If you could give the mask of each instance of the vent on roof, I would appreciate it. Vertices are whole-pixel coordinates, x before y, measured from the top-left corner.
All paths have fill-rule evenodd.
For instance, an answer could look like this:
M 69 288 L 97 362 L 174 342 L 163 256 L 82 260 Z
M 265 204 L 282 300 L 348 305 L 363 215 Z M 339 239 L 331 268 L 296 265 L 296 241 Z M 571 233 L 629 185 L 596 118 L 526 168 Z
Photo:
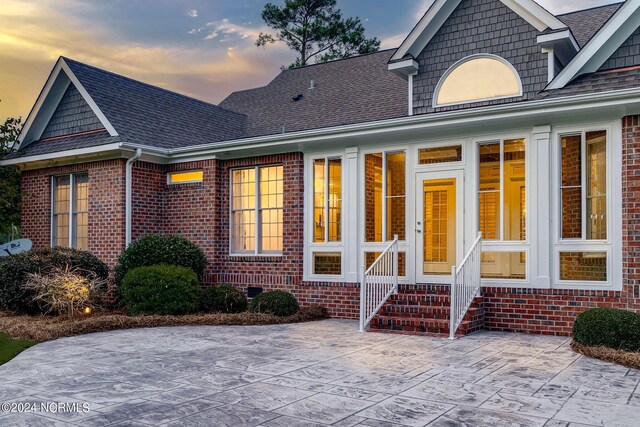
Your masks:
M 310 80 L 310 83 L 309 90 L 311 90 L 315 89 L 315 84 L 314 80 Z
M 295 102 L 302 100 L 304 97 L 304 95 L 303 94 L 299 94 L 295 96 L 291 99 Z

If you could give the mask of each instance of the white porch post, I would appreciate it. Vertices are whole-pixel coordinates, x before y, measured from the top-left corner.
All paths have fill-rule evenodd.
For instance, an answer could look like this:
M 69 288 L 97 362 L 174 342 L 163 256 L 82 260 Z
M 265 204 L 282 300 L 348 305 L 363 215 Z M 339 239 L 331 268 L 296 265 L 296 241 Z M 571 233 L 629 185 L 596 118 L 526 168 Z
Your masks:
M 344 211 L 343 218 L 344 260 L 345 276 L 346 282 L 351 283 L 359 282 L 360 278 L 359 265 L 360 252 L 359 229 L 359 221 L 360 213 L 358 201 L 360 200 L 358 192 L 359 173 L 358 150 L 357 146 L 345 149 L 345 189 L 344 193 L 348 197 L 343 197 Z
M 532 284 L 545 287 L 550 286 L 551 246 L 551 202 L 550 198 L 551 190 L 551 126 L 539 126 L 532 129 L 533 140 L 529 150 L 531 154 L 530 169 L 527 178 L 527 183 L 530 187 L 530 193 L 529 211 L 527 215 L 528 226 L 527 231 L 531 244 L 532 259 L 537 258 L 537 263 L 534 264 L 527 260 L 531 267 Z

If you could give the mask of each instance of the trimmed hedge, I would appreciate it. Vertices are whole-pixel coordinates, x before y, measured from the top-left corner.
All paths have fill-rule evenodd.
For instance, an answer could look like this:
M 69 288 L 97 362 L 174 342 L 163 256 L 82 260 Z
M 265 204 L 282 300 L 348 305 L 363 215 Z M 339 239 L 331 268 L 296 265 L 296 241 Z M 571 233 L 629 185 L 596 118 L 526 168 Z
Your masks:
M 33 300 L 34 296 L 33 292 L 27 291 L 22 287 L 28 279 L 29 274 L 37 274 L 46 275 L 58 270 L 73 270 L 78 274 L 90 279 L 96 278 L 107 281 L 109 274 L 109 268 L 94 255 L 88 252 L 64 247 L 52 247 L 33 250 L 15 255 L 0 258 L 0 307 L 19 314 L 35 314 L 39 312 L 39 307 Z
M 585 346 L 600 346 L 636 352 L 640 351 L 640 314 L 629 311 L 612 308 L 594 308 L 581 313 L 576 319 L 573 329 L 573 340 Z
M 195 272 L 199 280 L 202 280 L 207 263 L 207 259 L 202 249 L 192 242 L 185 238 L 180 236 L 164 235 L 150 235 L 139 239 L 130 244 L 121 254 L 114 272 L 116 285 L 119 287 L 127 273 L 135 268 L 148 266 L 165 265 L 171 265 L 189 268 Z
M 261 293 L 252 299 L 250 310 L 252 312 L 272 314 L 278 316 L 289 316 L 299 312 L 299 305 L 295 297 L 290 293 L 283 291 L 270 291 Z
M 240 313 L 246 311 L 248 304 L 247 299 L 243 292 L 233 286 L 227 285 L 221 285 L 219 286 L 211 287 L 204 289 L 201 293 L 201 309 L 205 312 L 228 313 Z
M 196 312 L 199 306 L 199 282 L 195 273 L 189 268 L 167 265 L 161 265 L 136 268 L 128 272 L 122 283 L 124 301 L 129 312 L 135 314 L 181 315 Z

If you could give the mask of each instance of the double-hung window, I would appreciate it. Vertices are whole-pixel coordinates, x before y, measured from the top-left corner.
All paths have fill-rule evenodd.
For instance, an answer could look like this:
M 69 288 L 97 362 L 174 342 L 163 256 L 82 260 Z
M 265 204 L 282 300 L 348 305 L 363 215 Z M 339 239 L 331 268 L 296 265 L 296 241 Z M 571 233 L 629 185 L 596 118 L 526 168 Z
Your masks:
M 559 277 L 561 281 L 607 282 L 608 238 L 609 217 L 607 195 L 608 188 L 607 175 L 607 131 L 601 130 L 560 134 L 560 180 L 559 187 L 560 209 L 559 239 L 561 246 L 558 252 L 559 262 Z
M 338 276 L 342 274 L 342 210 L 342 159 L 339 157 L 317 158 L 313 160 L 313 233 L 312 274 L 323 276 Z
M 482 277 L 486 279 L 526 279 L 526 251 L 524 245 L 527 239 L 526 196 L 527 192 L 526 181 L 526 139 L 505 139 L 495 141 L 483 142 L 478 145 L 479 182 L 478 193 L 478 213 L 479 229 L 483 237 L 483 250 L 481 270 Z
M 273 165 L 232 170 L 231 175 L 231 251 L 235 254 L 282 254 L 283 244 L 283 166 Z
M 52 246 L 59 246 L 70 247 L 82 250 L 88 250 L 88 174 L 71 174 L 62 176 L 55 176 L 52 180 Z

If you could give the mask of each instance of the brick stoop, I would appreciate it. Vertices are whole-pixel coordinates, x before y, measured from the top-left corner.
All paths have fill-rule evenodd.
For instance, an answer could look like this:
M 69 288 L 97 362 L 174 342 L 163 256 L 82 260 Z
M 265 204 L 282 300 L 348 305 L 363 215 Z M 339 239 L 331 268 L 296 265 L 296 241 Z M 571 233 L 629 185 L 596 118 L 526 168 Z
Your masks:
M 371 322 L 369 327 L 369 331 L 400 333 L 424 335 L 449 335 L 450 291 L 448 285 L 427 285 L 399 285 L 398 295 L 392 295 Z M 482 297 L 476 297 L 455 336 L 463 336 L 484 329 L 484 310 Z

